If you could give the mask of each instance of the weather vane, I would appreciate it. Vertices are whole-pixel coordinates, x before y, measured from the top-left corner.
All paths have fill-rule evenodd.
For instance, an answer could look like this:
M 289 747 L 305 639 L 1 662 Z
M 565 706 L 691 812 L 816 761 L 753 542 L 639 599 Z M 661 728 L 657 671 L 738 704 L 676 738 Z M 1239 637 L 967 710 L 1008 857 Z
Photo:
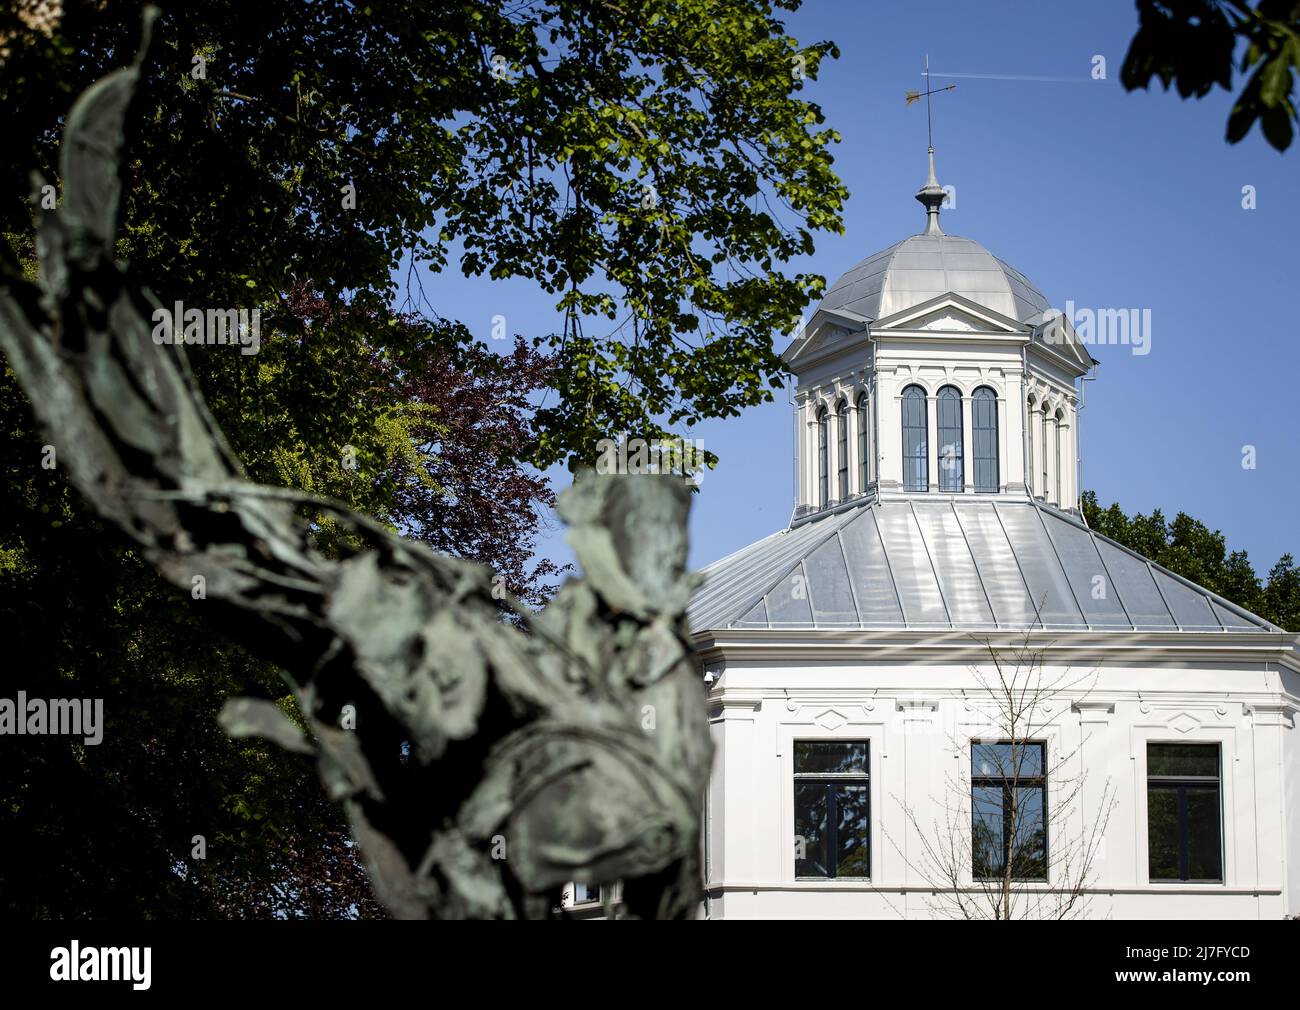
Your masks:
M 930 89 L 928 54 L 925 59 L 925 69 L 923 73 L 926 86 L 926 91 L 917 91 L 909 90 L 905 91 L 905 104 L 910 105 L 925 97 L 927 106 L 927 133 L 928 147 L 933 150 L 932 134 L 931 105 L 930 95 L 956 89 L 956 83 L 937 89 Z

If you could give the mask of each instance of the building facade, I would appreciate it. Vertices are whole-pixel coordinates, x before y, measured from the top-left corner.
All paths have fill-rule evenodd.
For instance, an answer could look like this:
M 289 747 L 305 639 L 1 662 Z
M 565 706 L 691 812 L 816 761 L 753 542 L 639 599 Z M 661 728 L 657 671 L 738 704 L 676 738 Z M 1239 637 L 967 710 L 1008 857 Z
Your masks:
M 972 240 L 943 234 L 932 151 L 922 232 L 864 260 L 833 285 L 785 356 L 795 377 L 797 499 L 788 528 L 707 567 L 688 614 L 708 694 L 716 756 L 706 809 L 706 915 L 711 918 L 1117 917 L 1273 918 L 1300 915 L 1300 661 L 1292 635 L 1088 529 L 1077 504 L 1079 383 L 1097 364 L 1072 328 L 1025 277 Z

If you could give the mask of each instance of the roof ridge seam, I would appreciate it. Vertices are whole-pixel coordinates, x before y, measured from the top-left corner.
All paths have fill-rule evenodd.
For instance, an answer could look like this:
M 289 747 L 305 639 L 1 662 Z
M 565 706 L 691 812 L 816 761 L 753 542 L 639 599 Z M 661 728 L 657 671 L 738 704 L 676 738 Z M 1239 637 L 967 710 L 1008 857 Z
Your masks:
M 746 603 L 737 609 L 737 615 L 741 616 L 749 611 L 759 599 L 763 601 L 766 609 L 766 597 L 797 567 L 802 565 L 804 559 L 821 546 L 837 533 L 840 526 L 847 524 L 842 521 L 838 524 L 833 526 L 821 539 L 817 539 L 812 545 L 801 550 L 794 562 L 788 567 L 782 565 L 776 578 L 770 582 L 762 583 L 766 587 L 755 597 L 746 597 Z M 827 520 L 833 522 L 838 517 L 852 514 L 854 510 L 850 509 L 845 512 L 828 516 Z M 809 604 L 811 613 L 811 599 Z
M 907 503 L 912 521 L 915 525 L 929 565 L 934 578 L 941 602 L 944 607 L 948 620 L 949 627 L 955 629 L 952 611 L 947 602 L 940 577 L 922 527 L 916 515 L 914 502 L 910 500 Z

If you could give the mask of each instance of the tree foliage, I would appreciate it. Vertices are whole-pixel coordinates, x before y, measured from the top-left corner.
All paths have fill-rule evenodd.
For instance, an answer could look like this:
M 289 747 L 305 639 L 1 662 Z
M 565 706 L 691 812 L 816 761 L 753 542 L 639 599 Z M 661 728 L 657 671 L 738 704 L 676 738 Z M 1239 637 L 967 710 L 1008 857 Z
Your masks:
M 1141 25 L 1131 43 L 1120 76 L 1125 89 L 1147 88 L 1154 76 L 1166 90 L 1174 86 L 1182 98 L 1202 98 L 1217 86 L 1231 93 L 1236 71 L 1246 78 L 1237 95 L 1226 128 L 1226 139 L 1233 145 L 1246 136 L 1257 120 L 1268 144 L 1282 152 L 1291 144 L 1298 115 L 1295 76 L 1300 67 L 1300 5 L 1293 0 L 1260 0 L 1254 4 L 1241 0 L 1136 0 Z
M 822 278 L 781 272 L 791 257 L 811 252 L 816 230 L 838 231 L 845 190 L 832 171 L 828 147 L 837 137 L 801 92 L 836 48 L 828 42 L 803 47 L 787 35 L 775 12 L 797 8 L 797 0 L 688 0 L 423 3 L 272 0 L 254 5 L 226 2 L 173 5 L 141 101 L 151 110 L 131 143 L 141 183 L 126 210 L 126 253 L 147 285 L 224 306 L 277 297 L 298 282 L 333 297 L 388 304 L 403 257 L 439 272 L 453 260 L 465 275 L 528 278 L 553 295 L 568 321 L 558 334 L 533 334 L 557 355 L 559 397 L 540 412 L 534 462 L 593 460 L 598 439 L 620 431 L 647 436 L 768 400 L 783 371 L 770 342 L 823 286 Z M 23 231 L 30 221 L 22 202 L 33 163 L 51 178 L 56 128 L 72 97 L 133 50 L 140 5 L 70 1 L 49 38 L 30 31 L 8 63 L 0 101 L 16 107 L 13 141 L 0 167 L 7 230 Z M 227 384 L 244 362 L 225 362 Z M 355 208 L 344 208 L 345 187 L 353 187 Z
M 330 494 L 387 525 L 493 567 L 517 596 L 540 603 L 552 571 L 526 568 L 538 511 L 551 505 L 550 491 L 521 461 L 579 460 L 603 436 L 728 414 L 768 397 L 780 368 L 767 340 L 820 289 L 821 278 L 783 275 L 782 262 L 809 249 L 816 229 L 837 230 L 844 191 L 833 175 L 820 111 L 798 95 L 833 45 L 798 46 L 776 17 L 794 4 L 720 0 L 673 3 L 374 4 L 160 0 L 164 15 L 133 121 L 130 174 L 117 253 L 165 302 L 182 292 L 189 305 L 258 307 L 265 321 L 260 354 L 194 354 L 190 360 L 203 394 L 252 479 Z M 71 754 L 31 748 L 3 771 L 5 832 L 32 830 L 23 879 L 14 865 L 3 889 L 12 910 L 41 915 L 364 914 L 374 907 L 334 812 L 300 769 L 260 745 L 237 746 L 218 736 L 212 717 L 221 698 L 241 692 L 286 701 L 277 671 L 181 616 L 189 601 L 160 582 L 70 496 L 60 472 L 40 469 L 42 443 L 10 372 L 0 390 L 7 453 L 0 605 L 31 657 L 5 681 L 10 690 L 106 697 L 110 710 L 134 713 L 115 727 L 117 744 Z M 76 0 L 48 6 L 23 0 L 0 14 L 0 103 L 6 110 L 6 144 L 0 154 L 0 256 L 11 271 L 30 271 L 35 258 L 28 175 L 34 168 L 62 192 L 54 152 L 72 98 L 136 49 L 142 3 Z M 432 311 L 419 279 L 427 270 L 528 278 L 553 293 L 568 320 L 560 333 L 531 333 L 538 346 L 498 355 L 472 344 L 467 327 Z M 112 842 L 98 849 L 100 887 L 35 890 L 32 880 L 81 880 L 85 827 L 73 817 L 53 816 L 48 796 L 83 796 Z M 319 546 L 347 551 L 351 534 L 321 513 L 311 518 Z M 560 392 L 535 416 L 525 400 L 545 381 Z M 188 861 L 191 835 L 208 832 L 208 862 Z
M 432 551 L 335 501 L 251 482 L 199 393 L 188 364 L 188 346 L 160 347 L 150 318 L 159 302 L 115 258 L 126 122 L 148 46 L 151 15 L 137 60 L 91 85 L 70 111 L 60 154 L 66 188 L 63 206 L 39 214 L 40 282 L 0 278 L 0 343 L 73 485 L 101 518 L 128 539 L 171 585 L 207 587 L 193 612 L 282 669 L 302 719 L 297 724 L 264 698 L 234 698 L 221 707 L 220 724 L 233 738 L 264 737 L 294 753 L 315 755 L 322 784 L 342 808 L 384 908 L 403 918 L 548 918 L 566 881 L 621 882 L 624 907 L 634 917 L 691 918 L 701 896 L 700 817 L 713 749 L 684 613 L 695 582 L 686 569 L 689 486 L 682 475 L 589 475 L 567 490 L 559 505 L 583 570 L 538 614 L 511 603 L 519 628 L 507 622 L 489 569 Z M 353 550 L 322 542 L 310 516 L 328 513 L 362 542 Z

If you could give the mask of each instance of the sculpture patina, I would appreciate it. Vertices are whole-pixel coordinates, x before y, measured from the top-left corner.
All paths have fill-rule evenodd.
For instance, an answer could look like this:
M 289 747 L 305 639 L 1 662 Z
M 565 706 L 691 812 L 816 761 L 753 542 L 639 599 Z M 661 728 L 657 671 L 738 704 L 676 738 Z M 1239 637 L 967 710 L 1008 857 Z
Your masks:
M 396 917 L 535 918 L 550 916 L 566 881 L 622 882 L 626 915 L 689 918 L 700 900 L 700 818 L 711 753 L 701 684 L 691 658 L 683 612 L 693 584 L 685 568 L 688 487 L 670 476 L 585 476 L 561 497 L 559 507 L 584 576 L 569 580 L 546 610 L 503 622 L 488 570 L 408 542 L 339 505 L 292 490 L 251 484 L 197 391 L 182 346 L 158 346 L 150 339 L 155 296 L 133 284 L 113 256 L 126 117 L 140 73 L 144 48 L 134 64 L 106 76 L 82 94 L 67 119 L 61 151 L 62 206 L 39 214 L 40 285 L 0 274 L 0 343 L 55 447 L 59 466 L 97 512 L 126 534 L 169 581 L 188 591 L 196 574 L 206 581 L 206 599 L 192 603 L 196 619 L 219 620 L 232 638 L 282 667 L 310 732 L 306 735 L 269 700 L 232 699 L 221 714 L 231 735 L 259 735 L 317 758 L 322 782 L 346 811 L 380 899 Z M 335 561 L 315 549 L 300 505 L 329 512 L 362 535 L 369 548 Z

